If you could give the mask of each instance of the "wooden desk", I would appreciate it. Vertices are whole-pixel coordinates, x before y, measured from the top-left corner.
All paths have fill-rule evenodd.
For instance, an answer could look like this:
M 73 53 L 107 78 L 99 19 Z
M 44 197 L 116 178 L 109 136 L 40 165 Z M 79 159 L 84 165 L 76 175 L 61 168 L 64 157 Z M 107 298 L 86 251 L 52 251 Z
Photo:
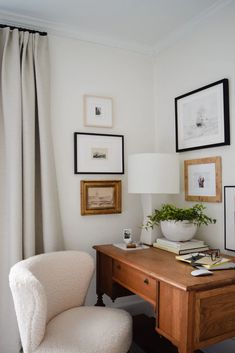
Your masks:
M 154 306 L 156 313 L 156 331 L 168 339 L 177 346 L 180 353 L 192 353 L 196 350 L 235 336 L 235 270 L 217 271 L 212 276 L 198 277 L 191 276 L 192 266 L 175 260 L 175 255 L 159 249 L 153 248 L 145 250 L 125 251 L 111 245 L 93 246 L 97 253 L 97 294 L 98 298 L 97 305 L 103 305 L 102 298 L 104 293 L 114 300 L 118 297 L 133 294 L 139 295 Z

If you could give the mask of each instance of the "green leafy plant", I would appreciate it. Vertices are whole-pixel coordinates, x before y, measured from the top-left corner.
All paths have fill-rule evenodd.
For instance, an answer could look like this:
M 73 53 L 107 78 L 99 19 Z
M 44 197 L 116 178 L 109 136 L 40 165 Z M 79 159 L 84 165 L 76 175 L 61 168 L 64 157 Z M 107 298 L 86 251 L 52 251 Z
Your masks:
M 198 226 L 212 224 L 216 223 L 216 219 L 213 219 L 205 214 L 204 211 L 207 208 L 201 204 L 196 204 L 190 208 L 177 208 L 176 206 L 169 204 L 163 204 L 159 210 L 156 209 L 153 214 L 148 216 L 148 220 L 144 226 L 146 229 L 151 228 L 155 225 L 159 225 L 161 221 L 170 221 L 174 220 L 175 222 L 180 221 L 185 221 L 185 220 Z

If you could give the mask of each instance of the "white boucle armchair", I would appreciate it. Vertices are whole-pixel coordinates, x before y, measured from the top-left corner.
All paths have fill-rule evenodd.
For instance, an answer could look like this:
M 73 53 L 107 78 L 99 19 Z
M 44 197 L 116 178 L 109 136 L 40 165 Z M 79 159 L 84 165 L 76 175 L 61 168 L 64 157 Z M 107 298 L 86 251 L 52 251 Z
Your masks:
M 11 270 L 9 277 L 22 344 L 24 353 L 126 353 L 130 347 L 132 339 L 132 323 L 131 316 L 124 310 L 104 307 L 84 306 L 85 297 L 94 271 L 94 263 L 92 258 L 89 254 L 79 251 L 60 251 L 35 256 L 14 265 Z

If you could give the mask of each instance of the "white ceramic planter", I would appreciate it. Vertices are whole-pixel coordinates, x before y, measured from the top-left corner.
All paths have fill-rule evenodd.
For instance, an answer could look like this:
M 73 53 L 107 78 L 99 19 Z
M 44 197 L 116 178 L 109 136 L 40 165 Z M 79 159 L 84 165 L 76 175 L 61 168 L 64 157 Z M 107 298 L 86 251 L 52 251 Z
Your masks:
M 161 230 L 164 236 L 168 239 L 172 241 L 186 241 L 191 240 L 194 236 L 197 230 L 197 226 L 194 224 L 187 221 L 177 221 L 171 220 L 173 221 L 162 221 L 160 222 Z

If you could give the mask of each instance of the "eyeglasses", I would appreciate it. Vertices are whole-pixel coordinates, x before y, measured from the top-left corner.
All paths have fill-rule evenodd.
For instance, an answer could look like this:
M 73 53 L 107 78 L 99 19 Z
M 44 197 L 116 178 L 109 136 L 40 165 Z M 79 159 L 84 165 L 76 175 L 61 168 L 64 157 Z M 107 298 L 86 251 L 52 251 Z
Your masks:
M 206 256 L 210 257 L 212 261 L 215 261 L 219 259 L 220 257 L 220 249 L 210 249 L 199 253 L 193 254 L 192 255 L 192 263 L 196 262 L 196 261 L 201 259 L 202 258 Z
M 205 255 L 206 256 L 210 256 L 211 260 L 214 261 L 220 258 L 220 249 L 211 249 L 207 250 L 203 252 Z

